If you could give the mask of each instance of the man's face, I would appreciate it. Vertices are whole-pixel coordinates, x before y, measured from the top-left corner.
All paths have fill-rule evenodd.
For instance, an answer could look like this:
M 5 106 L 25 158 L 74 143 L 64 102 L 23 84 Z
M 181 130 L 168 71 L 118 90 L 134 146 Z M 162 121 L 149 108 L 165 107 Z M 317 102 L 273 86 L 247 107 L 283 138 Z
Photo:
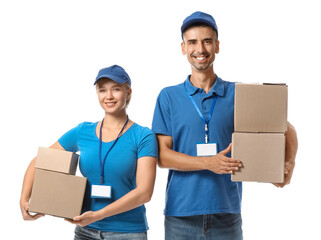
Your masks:
M 181 45 L 182 49 L 182 53 L 187 55 L 187 59 L 194 69 L 198 71 L 203 71 L 208 69 L 213 63 L 215 59 L 215 54 L 219 53 L 219 41 L 217 40 L 216 33 L 211 27 L 204 26 L 198 27 L 192 27 L 186 30 L 183 35 L 183 41 Z

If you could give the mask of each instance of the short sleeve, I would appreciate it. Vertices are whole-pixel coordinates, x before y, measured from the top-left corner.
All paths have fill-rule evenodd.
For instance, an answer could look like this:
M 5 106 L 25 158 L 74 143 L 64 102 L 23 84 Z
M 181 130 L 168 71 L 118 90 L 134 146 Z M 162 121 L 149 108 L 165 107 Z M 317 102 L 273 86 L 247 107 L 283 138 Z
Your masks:
M 67 132 L 58 139 L 58 141 L 60 144 L 66 151 L 75 152 L 79 151 L 78 144 L 78 138 L 80 129 L 82 125 L 83 124 L 79 124 L 77 127 L 73 128 Z
M 163 89 L 159 95 L 157 99 L 156 105 L 155 107 L 152 125 L 152 130 L 157 134 L 162 134 L 170 136 L 172 136 L 171 121 L 170 113 L 170 109 L 171 103 L 170 105 L 170 100 L 166 91 Z
M 139 158 L 148 156 L 158 158 L 158 145 L 157 141 L 156 136 L 149 128 L 144 128 L 142 132 L 141 138 L 139 143 L 138 148 L 137 157 Z

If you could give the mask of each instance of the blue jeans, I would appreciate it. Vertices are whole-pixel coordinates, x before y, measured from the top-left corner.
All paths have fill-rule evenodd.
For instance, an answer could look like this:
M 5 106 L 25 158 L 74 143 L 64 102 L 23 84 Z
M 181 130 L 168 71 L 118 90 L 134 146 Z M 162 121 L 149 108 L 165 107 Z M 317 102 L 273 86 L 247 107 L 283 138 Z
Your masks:
M 243 240 L 242 227 L 242 221 L 241 214 L 211 214 L 209 215 L 202 215 L 183 217 L 175 217 L 165 216 L 165 240 L 231 240 Z
M 110 232 L 98 231 L 91 229 L 85 228 L 78 226 L 76 226 L 75 231 L 75 235 L 74 240 L 147 240 L 147 234 L 146 232 L 138 233 L 124 233 Z

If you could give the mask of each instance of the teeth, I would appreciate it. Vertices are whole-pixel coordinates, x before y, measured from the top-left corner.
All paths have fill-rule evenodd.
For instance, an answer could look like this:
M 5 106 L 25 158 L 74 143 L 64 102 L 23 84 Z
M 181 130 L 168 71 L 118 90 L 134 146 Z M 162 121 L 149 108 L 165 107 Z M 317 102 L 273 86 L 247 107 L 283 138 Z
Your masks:
M 199 60 L 204 60 L 206 58 L 204 57 L 196 57 L 198 61 Z

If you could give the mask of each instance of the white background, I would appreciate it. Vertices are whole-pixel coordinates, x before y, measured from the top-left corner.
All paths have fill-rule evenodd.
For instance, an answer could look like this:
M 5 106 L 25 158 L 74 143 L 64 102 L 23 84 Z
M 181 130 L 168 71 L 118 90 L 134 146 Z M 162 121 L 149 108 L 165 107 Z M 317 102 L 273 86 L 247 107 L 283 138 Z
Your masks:
M 9 234 L 10 239 L 72 239 L 74 226 L 62 219 L 47 216 L 34 222 L 24 222 L 20 214 L 19 199 L 23 177 L 30 160 L 36 155 L 38 146 L 50 146 L 65 132 L 82 121 L 99 121 L 103 116 L 92 85 L 99 69 L 116 63 L 124 67 L 132 79 L 133 96 L 128 111 L 130 118 L 139 124 L 150 127 L 156 98 L 161 88 L 182 82 L 190 72 L 190 67 L 180 49 L 180 26 L 186 16 L 197 10 L 208 12 L 215 17 L 219 30 L 220 52 L 215 61 L 214 70 L 223 80 L 245 82 L 286 82 L 289 87 L 288 119 L 297 129 L 299 144 L 296 169 L 291 184 L 280 190 L 271 184 L 253 183 L 244 183 L 242 212 L 244 236 L 245 240 L 268 239 L 321 239 L 319 214 L 321 202 L 319 180 L 321 166 L 318 154 L 320 130 L 320 42 L 320 9 L 316 1 L 309 0 L 301 1 L 272 0 L 268 1 L 215 1 L 103 1 L 99 0 L 91 1 L 76 0 L 34 1 L 11 0 L 0 2 L 0 47 L 1 159 L 1 223 L 2 234 Z M 163 213 L 167 170 L 159 168 L 152 202 L 147 204 L 149 227 L 149 239 L 163 239 Z M 196 192 L 194 197 L 202 197 Z

